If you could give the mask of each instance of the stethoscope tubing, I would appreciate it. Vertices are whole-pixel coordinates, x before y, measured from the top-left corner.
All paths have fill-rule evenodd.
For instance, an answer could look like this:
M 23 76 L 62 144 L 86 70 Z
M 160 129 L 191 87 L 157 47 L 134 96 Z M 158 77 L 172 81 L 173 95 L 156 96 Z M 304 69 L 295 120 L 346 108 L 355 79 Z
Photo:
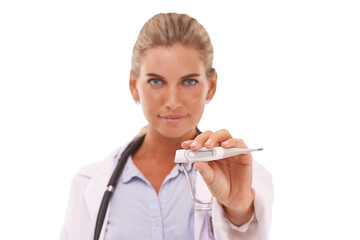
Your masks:
M 99 209 L 95 227 L 94 240 L 98 240 L 100 236 L 107 210 L 109 203 L 110 200 L 112 195 L 115 190 L 118 180 L 130 155 L 134 154 L 139 148 L 141 145 L 145 137 L 145 135 L 141 135 L 143 136 L 137 137 L 127 146 L 127 147 L 123 152 L 117 161 L 117 164 L 107 185 L 106 191 L 105 192 Z

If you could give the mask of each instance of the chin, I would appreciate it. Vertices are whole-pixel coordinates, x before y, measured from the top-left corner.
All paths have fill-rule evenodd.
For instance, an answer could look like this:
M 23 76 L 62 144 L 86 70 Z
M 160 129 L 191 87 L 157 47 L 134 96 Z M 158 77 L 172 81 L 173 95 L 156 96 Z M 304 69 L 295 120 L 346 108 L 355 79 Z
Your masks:
M 161 134 L 166 137 L 169 138 L 180 138 L 184 136 L 188 131 L 184 131 L 173 129 L 169 130 L 165 130 L 161 131 Z
M 191 127 L 187 127 L 187 128 L 182 127 L 178 127 L 164 128 L 158 129 L 158 132 L 162 135 L 168 138 L 181 138 L 185 135 L 187 134 L 194 129 L 195 129 L 195 126 Z

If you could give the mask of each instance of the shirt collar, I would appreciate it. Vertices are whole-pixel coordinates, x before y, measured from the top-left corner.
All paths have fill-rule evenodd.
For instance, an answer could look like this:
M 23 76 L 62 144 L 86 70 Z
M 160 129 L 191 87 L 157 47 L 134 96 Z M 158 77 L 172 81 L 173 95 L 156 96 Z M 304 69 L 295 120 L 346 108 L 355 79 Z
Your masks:
M 124 167 L 121 178 L 120 178 L 123 183 L 127 183 L 128 182 L 134 178 L 137 177 L 143 179 L 144 179 L 144 177 L 142 173 L 140 171 L 135 165 L 130 155 L 127 161 L 127 162 Z
M 184 163 L 185 167 L 188 172 L 192 171 L 194 163 Z M 180 172 L 184 172 L 183 168 L 181 168 L 183 167 L 179 165 L 181 164 L 177 164 L 177 166 Z
M 172 170 L 166 178 L 165 182 L 167 180 L 173 179 L 171 178 L 176 178 L 180 173 L 184 172 L 184 171 L 181 165 L 179 164 L 177 164 Z M 193 168 L 193 163 L 185 163 L 185 167 L 188 172 L 191 172 Z
M 141 172 L 135 165 L 131 157 L 130 155 L 124 167 L 122 174 L 120 178 L 123 183 L 127 183 L 131 181 L 132 179 L 137 177 L 141 179 L 145 179 L 145 178 Z M 167 177 L 166 179 L 168 180 L 174 178 L 175 178 L 182 172 L 184 172 L 183 168 L 178 163 L 171 171 Z M 184 163 L 185 167 L 188 172 L 191 172 L 193 169 L 193 164 L 195 163 Z

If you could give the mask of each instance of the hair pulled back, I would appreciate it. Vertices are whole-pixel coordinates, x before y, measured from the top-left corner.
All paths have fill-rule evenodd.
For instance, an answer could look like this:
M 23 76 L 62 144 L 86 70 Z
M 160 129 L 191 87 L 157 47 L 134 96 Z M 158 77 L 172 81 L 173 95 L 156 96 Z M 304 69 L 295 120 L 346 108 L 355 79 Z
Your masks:
M 213 47 L 208 34 L 204 27 L 193 18 L 186 14 L 168 13 L 158 13 L 147 21 L 142 28 L 133 49 L 131 66 L 135 76 L 139 76 L 140 72 L 141 57 L 147 49 L 158 46 L 170 46 L 176 43 L 180 43 L 184 45 L 193 47 L 198 50 L 201 58 L 205 65 L 206 73 L 207 77 L 212 77 L 214 70 L 212 67 L 213 57 Z

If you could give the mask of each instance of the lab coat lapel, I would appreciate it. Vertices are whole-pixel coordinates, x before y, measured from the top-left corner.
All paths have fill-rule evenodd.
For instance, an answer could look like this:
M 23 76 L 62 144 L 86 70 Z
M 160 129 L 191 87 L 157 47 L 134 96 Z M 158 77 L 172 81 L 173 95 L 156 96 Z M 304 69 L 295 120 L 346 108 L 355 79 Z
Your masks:
M 106 164 L 108 165 L 106 170 L 99 172 L 99 173 L 92 177 L 86 188 L 84 195 L 85 201 L 88 208 L 89 214 L 91 219 L 95 226 L 95 224 L 99 207 L 105 191 L 108 179 L 109 174 L 111 174 L 110 165 L 111 164 Z
M 84 194 L 84 200 L 88 210 L 91 221 L 95 228 L 97 217 L 101 202 L 109 180 L 111 176 L 114 169 L 117 157 L 122 152 L 119 149 L 112 154 L 104 161 L 98 164 L 104 164 L 101 166 L 95 165 L 93 169 L 90 169 L 88 173 L 84 173 L 90 178 L 89 182 L 86 187 Z M 104 220 L 104 224 L 106 224 L 108 220 L 108 210 Z M 99 238 L 102 239 L 104 235 L 104 228 L 102 228 L 102 233 Z

